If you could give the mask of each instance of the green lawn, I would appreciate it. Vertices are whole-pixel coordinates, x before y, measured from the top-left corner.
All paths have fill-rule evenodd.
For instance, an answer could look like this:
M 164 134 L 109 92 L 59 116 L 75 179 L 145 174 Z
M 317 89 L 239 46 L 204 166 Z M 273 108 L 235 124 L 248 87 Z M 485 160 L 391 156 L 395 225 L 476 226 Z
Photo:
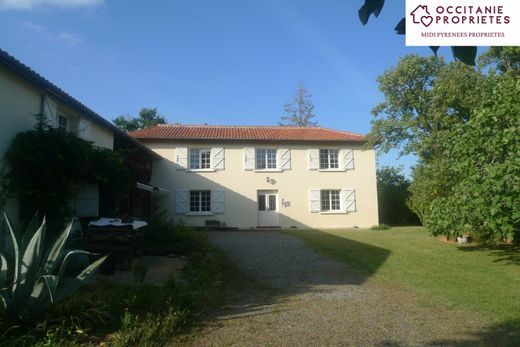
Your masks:
M 414 227 L 401 227 L 383 231 L 354 230 L 320 231 L 287 231 L 288 234 L 301 238 L 313 249 L 322 254 L 353 266 L 368 275 L 405 285 L 422 293 L 436 302 L 440 302 L 478 313 L 496 323 L 520 328 L 520 251 L 511 247 L 494 249 L 480 248 L 474 245 L 462 246 L 431 237 L 424 228 Z

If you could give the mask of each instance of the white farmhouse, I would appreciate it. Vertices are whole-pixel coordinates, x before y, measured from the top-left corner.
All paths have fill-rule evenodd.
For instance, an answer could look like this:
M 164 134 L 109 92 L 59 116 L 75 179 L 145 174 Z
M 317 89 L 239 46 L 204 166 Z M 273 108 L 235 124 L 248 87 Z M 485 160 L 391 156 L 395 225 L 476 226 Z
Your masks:
M 177 221 L 181 220 L 190 225 L 204 226 L 208 219 L 232 227 L 244 228 L 271 227 L 290 228 L 325 228 L 368 227 L 378 224 L 375 154 L 374 149 L 365 149 L 365 135 L 317 127 L 211 126 L 159 125 L 129 134 L 164 158 L 154 168 L 152 180 L 158 185 L 169 190 L 170 194 L 162 197 L 158 202 Z

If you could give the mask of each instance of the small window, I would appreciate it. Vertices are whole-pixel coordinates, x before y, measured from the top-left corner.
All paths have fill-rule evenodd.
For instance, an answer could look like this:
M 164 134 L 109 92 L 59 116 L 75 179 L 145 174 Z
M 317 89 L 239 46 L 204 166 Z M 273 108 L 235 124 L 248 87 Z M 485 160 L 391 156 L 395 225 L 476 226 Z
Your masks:
M 321 193 L 321 211 L 325 212 L 330 211 L 339 211 L 340 209 L 340 190 L 322 190 Z
M 256 169 L 260 170 L 267 169 L 276 169 L 277 166 L 276 149 L 271 149 L 257 148 L 256 151 Z
M 190 191 L 190 212 L 211 212 L 211 190 L 203 190 L 201 191 Z
M 58 115 L 58 128 L 63 130 L 67 130 L 68 126 L 68 120 L 65 116 L 61 115 Z
M 320 169 L 338 169 L 339 167 L 339 153 L 338 149 L 320 149 Z
M 190 150 L 190 169 L 196 170 L 197 169 L 209 169 L 212 167 L 210 166 L 211 150 L 209 149 L 201 149 L 193 148 L 191 149 Z
M 258 195 L 258 210 L 261 211 L 265 211 L 266 209 L 266 195 Z

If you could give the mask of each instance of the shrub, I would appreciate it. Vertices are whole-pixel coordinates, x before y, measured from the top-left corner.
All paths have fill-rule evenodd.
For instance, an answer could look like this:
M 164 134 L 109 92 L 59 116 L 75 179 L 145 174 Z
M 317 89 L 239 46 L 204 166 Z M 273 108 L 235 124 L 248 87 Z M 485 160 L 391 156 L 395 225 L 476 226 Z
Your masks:
M 0 233 L 0 243 L 7 250 L 0 254 L 1 267 L 0 272 L 0 300 L 1 306 L 0 316 L 5 323 L 12 323 L 26 320 L 42 314 L 51 303 L 61 300 L 66 296 L 76 291 L 94 272 L 107 257 L 102 257 L 87 267 L 73 279 L 61 287 L 62 276 L 71 257 L 77 254 L 91 254 L 85 251 L 75 250 L 63 255 L 63 249 L 72 227 L 72 221 L 48 249 L 45 249 L 45 238 L 46 224 L 45 217 L 40 225 L 36 214 L 22 238 L 19 234 L 15 233 L 7 216 L 4 213 L 4 225 L 6 229 Z

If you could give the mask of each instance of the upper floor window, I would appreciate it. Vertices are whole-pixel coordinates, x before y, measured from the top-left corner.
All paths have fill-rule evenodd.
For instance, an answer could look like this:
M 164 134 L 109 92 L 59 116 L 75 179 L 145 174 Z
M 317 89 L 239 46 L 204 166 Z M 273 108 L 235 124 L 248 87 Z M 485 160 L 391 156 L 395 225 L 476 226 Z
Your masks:
M 321 206 L 320 210 L 323 212 L 335 211 L 339 211 L 341 209 L 340 196 L 340 190 L 321 190 L 321 197 L 320 202 L 321 200 Z
M 211 190 L 201 190 L 199 191 L 190 191 L 189 204 L 190 212 L 211 212 Z
M 338 149 L 320 149 L 319 151 L 320 169 L 338 169 L 339 167 L 339 153 Z
M 194 170 L 199 169 L 210 169 L 211 167 L 211 150 L 209 149 L 204 149 L 192 148 L 194 149 L 190 149 L 190 169 Z
M 65 116 L 61 115 L 58 115 L 58 128 L 63 130 L 67 130 L 68 128 L 68 120 Z
M 255 155 L 256 161 L 256 168 L 257 170 L 268 169 L 276 169 L 277 167 L 277 157 L 276 153 L 277 153 L 276 149 L 257 148 L 256 151 Z

